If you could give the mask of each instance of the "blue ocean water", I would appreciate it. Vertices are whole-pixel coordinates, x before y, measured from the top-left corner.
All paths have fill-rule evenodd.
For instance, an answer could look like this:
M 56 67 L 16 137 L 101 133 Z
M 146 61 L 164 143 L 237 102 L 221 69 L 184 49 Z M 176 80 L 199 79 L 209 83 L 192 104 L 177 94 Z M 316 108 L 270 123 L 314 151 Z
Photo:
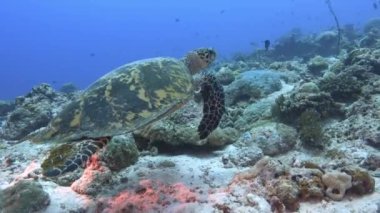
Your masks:
M 116 67 L 134 60 L 158 56 L 167 56 L 180 57 L 190 50 L 199 47 L 213 47 L 219 52 L 218 60 L 226 59 L 239 52 L 250 52 L 257 48 L 263 48 L 263 41 L 267 39 L 274 41 L 292 29 L 297 28 L 309 33 L 331 28 L 336 26 L 324 0 L 270 0 L 262 1 L 240 0 L 214 0 L 210 1 L 192 0 L 175 1 L 171 0 L 108 0 L 67 0 L 63 1 L 41 0 L 36 1 L 30 0 L 17 1 L 3 0 L 0 5 L 0 99 L 10 100 L 29 91 L 34 85 L 44 82 L 52 84 L 56 88 L 69 81 L 83 89 L 101 76 Z M 342 24 L 354 24 L 358 29 L 368 20 L 379 15 L 380 11 L 373 7 L 374 0 L 330 0 Z

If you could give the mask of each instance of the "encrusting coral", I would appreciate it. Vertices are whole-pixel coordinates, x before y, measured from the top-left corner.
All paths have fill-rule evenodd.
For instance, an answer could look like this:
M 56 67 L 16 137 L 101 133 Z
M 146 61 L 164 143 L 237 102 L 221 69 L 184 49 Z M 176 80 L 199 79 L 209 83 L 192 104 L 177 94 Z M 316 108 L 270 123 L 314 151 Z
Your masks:
M 352 187 L 348 190 L 351 192 L 355 194 L 360 195 L 371 193 L 374 191 L 375 187 L 375 181 L 373 177 L 366 171 L 357 167 L 346 167 L 348 168 L 343 168 L 342 171 L 348 174 L 352 177 Z
M 347 190 L 352 187 L 352 177 L 349 175 L 345 173 L 336 171 L 332 171 L 327 173 L 322 176 L 322 180 L 325 185 L 327 186 L 326 195 L 330 198 L 337 201 L 342 200 Z

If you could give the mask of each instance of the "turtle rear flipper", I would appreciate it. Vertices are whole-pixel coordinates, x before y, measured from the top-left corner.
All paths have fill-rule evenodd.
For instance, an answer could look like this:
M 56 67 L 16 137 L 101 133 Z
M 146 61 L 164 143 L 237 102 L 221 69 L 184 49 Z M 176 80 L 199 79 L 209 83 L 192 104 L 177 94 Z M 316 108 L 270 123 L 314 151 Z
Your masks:
M 203 100 L 203 116 L 201 121 L 198 127 L 198 132 L 200 139 L 205 139 L 212 131 L 216 129 L 219 124 L 222 117 L 225 111 L 225 100 L 223 88 L 222 86 L 212 74 L 208 74 L 203 76 L 201 87 L 201 92 Z
M 59 165 L 57 166 L 51 167 L 46 169 L 43 173 L 44 176 L 49 177 L 53 177 L 61 175 L 65 173 L 74 171 L 75 170 L 85 164 L 88 159 L 90 159 L 91 155 L 92 155 L 100 149 L 104 147 L 111 139 L 111 137 L 104 137 L 100 138 L 92 138 L 81 141 L 81 143 L 79 149 L 80 150 L 74 151 L 75 155 L 67 159 L 52 158 L 53 163 Z M 65 162 L 61 163 L 57 161 Z

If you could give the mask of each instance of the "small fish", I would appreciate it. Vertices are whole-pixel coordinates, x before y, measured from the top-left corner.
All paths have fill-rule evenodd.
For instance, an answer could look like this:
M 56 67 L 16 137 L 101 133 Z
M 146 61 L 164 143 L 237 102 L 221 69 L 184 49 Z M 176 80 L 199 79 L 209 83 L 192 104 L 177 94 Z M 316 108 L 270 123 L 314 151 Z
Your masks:
M 220 14 L 224 14 L 225 12 L 224 8 L 223 10 L 220 11 Z
M 270 46 L 270 40 L 265 40 L 264 42 L 265 50 L 268 51 Z
M 376 11 L 378 8 L 378 6 L 376 2 L 373 3 L 373 7 Z
M 90 53 L 90 57 L 94 57 L 95 55 L 95 53 Z
M 181 19 L 177 18 L 175 20 L 176 23 L 180 22 L 180 20 Z

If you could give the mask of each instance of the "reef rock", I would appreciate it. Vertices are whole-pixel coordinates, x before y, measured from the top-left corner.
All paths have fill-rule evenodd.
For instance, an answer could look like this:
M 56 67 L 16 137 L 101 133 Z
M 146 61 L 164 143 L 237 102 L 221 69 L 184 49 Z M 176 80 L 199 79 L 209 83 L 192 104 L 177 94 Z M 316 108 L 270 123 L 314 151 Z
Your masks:
M 108 167 L 113 171 L 118 171 L 131 165 L 137 162 L 139 154 L 137 147 L 131 135 L 122 135 L 113 137 L 111 141 L 107 145 L 107 149 L 102 149 L 99 155 L 101 160 L 105 162 Z
M 380 152 L 379 154 L 377 153 L 372 153 L 368 155 L 368 156 L 363 163 L 363 165 L 362 166 L 368 169 L 373 170 L 380 169 Z
M 295 146 L 297 137 L 297 131 L 293 128 L 284 124 L 278 123 L 267 123 L 254 128 L 249 131 L 249 135 L 250 133 L 252 142 L 262 149 L 264 155 L 274 156 L 275 155 L 282 154 L 290 150 Z
M 309 110 L 304 111 L 301 115 L 298 122 L 300 139 L 302 142 L 304 146 L 311 148 L 316 148 L 323 149 L 327 140 L 324 134 L 322 126 L 321 117 L 319 113 L 313 109 L 309 109 Z
M 329 116 L 338 115 L 342 114 L 340 106 L 336 104 L 329 93 L 323 92 L 314 93 L 306 92 L 301 92 L 297 89 L 287 95 L 282 95 L 277 98 L 275 103 L 272 107 L 272 116 L 276 117 L 281 121 L 288 124 L 296 123 L 302 113 L 308 110 L 314 110 L 320 114 L 321 118 L 325 118 Z
M 347 190 L 352 187 L 352 177 L 349 175 L 345 173 L 335 171 L 324 174 L 322 177 L 322 180 L 324 184 L 325 184 L 327 188 L 326 191 L 326 195 L 332 199 L 337 201 L 342 200 Z
M 234 82 L 233 82 L 227 87 L 225 91 L 226 95 L 226 105 L 233 105 L 237 103 L 242 101 L 251 102 L 257 99 L 261 98 L 281 89 L 281 74 L 273 71 L 267 70 L 252 70 L 254 71 L 249 71 L 241 73 Z
M 257 145 L 250 142 L 251 135 L 247 132 L 237 140 L 237 142 L 230 146 L 226 149 L 222 159 L 224 164 L 228 165 L 230 161 L 233 165 L 245 167 L 251 166 L 253 165 L 263 157 L 263 152 Z
M 292 211 L 296 211 L 299 207 L 300 206 L 299 201 L 299 196 L 300 192 L 298 187 L 296 183 L 290 180 L 284 179 L 283 178 L 276 181 L 275 180 L 274 187 L 273 185 L 275 195 L 281 202 L 285 207 L 288 210 Z
M 373 30 L 380 30 L 380 19 L 378 18 L 374 18 L 370 20 L 364 25 L 363 30 L 366 33 L 368 33 Z
M 321 170 L 317 169 L 307 168 L 291 168 L 290 173 L 291 178 L 298 186 L 300 194 L 300 197 L 305 200 L 310 199 L 320 200 L 323 199 L 324 195 L 324 184 L 322 183 L 322 179 L 321 179 L 323 174 Z
M 313 82 L 307 82 L 303 84 L 302 84 L 299 89 L 299 92 L 302 93 L 319 93 L 320 91 L 319 87 L 318 86 L 318 85 Z
M 349 53 L 344 61 L 344 63 L 346 67 L 344 68 L 349 68 L 350 66 L 357 65 L 356 67 L 350 69 L 349 71 L 354 75 L 360 77 L 367 77 L 362 75 L 371 72 L 380 75 L 380 50 L 376 49 L 363 48 L 359 48 L 354 50 Z
M 176 124 L 169 120 L 159 121 L 153 124 L 142 130 L 137 131 L 133 134 L 138 144 L 145 143 L 148 141 L 148 144 L 155 144 L 159 149 L 160 145 L 165 145 L 176 146 L 191 145 L 200 146 L 204 145 L 217 146 L 223 146 L 232 143 L 236 140 L 237 136 L 237 131 L 232 128 L 228 127 L 224 128 L 225 129 L 218 128 L 211 133 L 205 140 L 199 140 L 197 129 L 196 122 L 187 124 Z
M 223 67 L 219 69 L 218 72 L 215 73 L 215 76 L 219 82 L 223 85 L 228 85 L 234 81 L 235 80 L 235 76 L 233 72 L 230 68 L 227 67 Z
M 260 100 L 256 102 L 251 104 L 244 109 L 240 115 L 233 117 L 233 118 L 237 119 L 234 125 L 237 129 L 244 131 L 250 130 L 254 124 L 255 126 L 255 122 L 259 121 L 261 119 L 266 117 L 270 117 L 270 111 L 271 107 L 274 103 L 275 99 L 260 99 Z
M 338 33 L 335 31 L 326 31 L 322 32 L 317 36 L 315 40 L 318 46 L 317 53 L 323 56 L 328 56 L 336 54 L 338 50 L 337 46 L 338 42 Z
M 365 82 L 361 80 L 351 72 L 346 71 L 340 73 L 336 75 L 332 74 L 325 76 L 318 83 L 318 85 L 321 90 L 322 91 L 330 93 L 332 98 L 337 101 L 341 102 L 345 102 L 355 100 L 360 96 L 362 91 L 361 88 Z M 359 67 L 350 67 L 356 69 L 351 71 L 358 72 L 365 72 L 365 68 L 357 66 Z
M 7 114 L 8 113 L 15 109 L 15 103 L 8 101 L 1 101 L 0 99 L 0 117 L 6 116 Z
M 307 66 L 310 73 L 312 73 L 314 75 L 321 75 L 324 70 L 328 69 L 329 65 L 326 60 L 326 59 L 320 56 L 316 56 L 309 61 Z
M 279 161 L 272 158 L 268 156 L 264 156 L 263 158 L 256 162 L 256 164 L 251 168 L 243 172 L 238 174 L 235 178 L 237 180 L 248 180 L 252 179 L 257 178 L 263 182 L 266 183 L 264 182 L 270 181 L 279 177 L 285 174 L 289 169 L 286 165 L 283 164 Z
M 199 105 L 192 101 L 189 102 L 189 103 L 166 118 L 160 120 L 140 130 L 135 131 L 133 135 L 138 147 L 144 147 L 144 144 L 154 145 L 158 147 L 168 145 L 175 147 L 179 147 L 185 145 L 204 146 L 223 146 L 234 142 L 237 138 L 238 133 L 235 129 L 230 127 L 218 128 L 211 133 L 205 140 L 199 140 L 199 137 L 197 129 L 199 123 L 202 116 L 202 111 Z
M 227 144 L 231 144 L 231 143 L 235 142 L 238 137 L 239 134 L 237 130 L 233 128 L 229 127 L 227 127 L 222 129 L 220 128 L 215 129 L 208 137 L 207 140 L 207 144 L 214 147 L 221 147 Z
M 55 113 L 59 110 L 59 106 L 68 101 L 66 97 L 60 95 L 54 91 L 52 87 L 47 84 L 41 84 L 41 85 L 34 87 L 31 92 L 24 96 L 16 98 L 15 105 L 15 109 L 8 114 L 5 122 L 0 133 L 0 137 L 9 140 L 19 140 L 23 138 L 30 133 L 38 129 L 47 125 L 52 118 Z
M 7 188 L 1 191 L 0 192 L 0 208 L 2 212 L 34 212 L 41 211 L 49 205 L 50 201 L 49 195 L 43 190 L 42 186 L 38 182 L 30 180 L 21 180 L 14 185 Z
M 358 195 L 362 195 L 372 193 L 375 189 L 375 181 L 373 177 L 366 171 L 358 167 L 346 167 L 341 170 L 351 176 L 352 180 L 352 187 L 348 191 Z
M 274 51 L 273 55 L 275 59 L 282 60 L 287 60 L 295 58 L 293 57 L 297 57 L 301 56 L 307 59 L 313 57 L 317 48 L 317 43 L 316 45 L 312 37 L 306 37 L 302 36 L 300 30 L 296 29 L 291 31 L 291 32 L 279 39 L 279 43 L 274 46 Z
M 337 141 L 344 141 L 361 140 L 363 144 L 367 143 L 366 144 L 374 147 L 378 149 L 380 148 L 380 116 L 379 112 L 380 108 L 380 95 L 372 95 L 367 98 L 362 98 L 353 103 L 346 108 L 345 119 L 328 126 L 326 133 L 332 138 Z

